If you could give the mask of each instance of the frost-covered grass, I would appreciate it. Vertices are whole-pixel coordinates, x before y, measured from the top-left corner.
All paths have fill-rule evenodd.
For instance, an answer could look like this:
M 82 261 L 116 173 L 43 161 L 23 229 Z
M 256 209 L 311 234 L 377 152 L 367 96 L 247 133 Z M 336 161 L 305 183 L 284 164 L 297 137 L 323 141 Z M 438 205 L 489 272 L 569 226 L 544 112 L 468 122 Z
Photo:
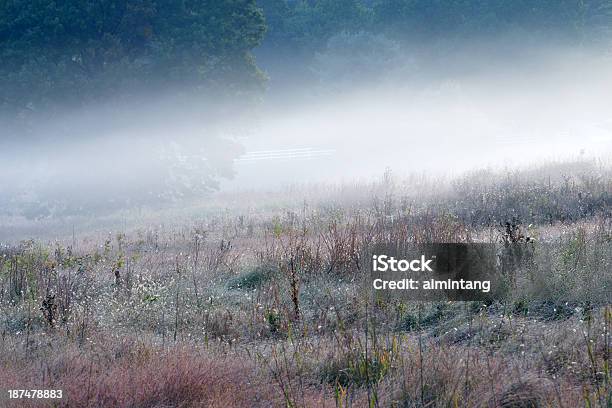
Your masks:
M 612 398 L 609 357 L 612 316 L 612 266 L 611 175 L 609 167 L 591 163 L 572 163 L 510 173 L 477 172 L 454 180 L 397 179 L 388 174 L 381 182 L 348 186 L 311 186 L 257 198 L 262 207 L 234 205 L 223 211 L 205 213 L 194 221 L 163 227 L 136 228 L 107 235 L 94 234 L 72 241 L 27 241 L 0 248 L 0 381 L 2 388 L 64 388 L 66 397 L 59 406 L 161 407 L 166 406 L 362 406 L 453 407 L 577 406 L 608 407 Z M 360 290 L 359 277 L 366 273 L 361 257 L 373 243 L 400 240 L 407 242 L 525 242 L 529 236 L 530 260 L 528 266 L 516 271 L 516 283 L 496 302 L 368 303 Z

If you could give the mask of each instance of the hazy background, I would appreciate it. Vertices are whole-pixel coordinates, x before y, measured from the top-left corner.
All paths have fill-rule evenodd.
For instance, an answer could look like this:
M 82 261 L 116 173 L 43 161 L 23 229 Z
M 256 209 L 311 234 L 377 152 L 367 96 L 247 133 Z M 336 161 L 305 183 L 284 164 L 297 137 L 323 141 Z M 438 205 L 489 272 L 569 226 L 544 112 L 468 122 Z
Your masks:
M 509 167 L 547 160 L 609 155 L 612 147 L 612 120 L 608 107 L 612 102 L 612 72 L 609 58 L 595 52 L 566 49 L 547 49 L 523 51 L 522 58 L 501 57 L 480 53 L 470 55 L 470 61 L 453 64 L 445 73 L 433 73 L 440 65 L 423 65 L 410 74 L 393 73 L 374 82 L 365 78 L 362 84 L 349 87 L 335 93 L 321 91 L 321 98 L 307 99 L 310 89 L 296 90 L 296 95 L 273 95 L 264 104 L 256 125 L 242 141 L 247 153 L 237 163 L 235 180 L 222 186 L 271 186 L 283 182 L 344 180 L 381 174 L 387 166 L 398 172 L 456 173 L 480 166 Z
M 120 1 L 84 3 L 74 7 L 49 3 L 48 9 L 34 8 L 20 1 L 0 6 L 0 121 L 0 226 L 18 219 L 33 221 L 78 216 L 94 218 L 125 209 L 182 206 L 185 200 L 205 200 L 216 192 L 279 187 L 295 183 L 348 181 L 378 177 L 388 168 L 397 173 L 455 174 L 481 166 L 509 168 L 543 161 L 582 157 L 608 158 L 612 152 L 612 58 L 610 36 L 612 2 L 606 1 L 461 2 L 457 1 L 293 1 L 195 2 L 187 4 Z

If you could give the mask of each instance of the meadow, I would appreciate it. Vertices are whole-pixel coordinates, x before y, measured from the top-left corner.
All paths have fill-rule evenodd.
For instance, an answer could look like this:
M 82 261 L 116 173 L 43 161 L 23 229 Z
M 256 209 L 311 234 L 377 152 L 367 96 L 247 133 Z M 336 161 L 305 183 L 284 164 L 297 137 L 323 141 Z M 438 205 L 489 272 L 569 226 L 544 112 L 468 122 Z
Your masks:
M 548 163 L 516 170 L 480 170 L 449 178 L 386 173 L 379 180 L 340 184 L 298 185 L 271 192 L 245 192 L 220 195 L 174 222 L 162 221 L 53 239 L 29 239 L 0 246 L 0 385 L 2 406 L 103 407 L 534 407 L 612 407 L 610 352 L 612 311 L 612 166 L 604 161 L 580 160 Z M 390 242 L 425 243 L 448 242 L 489 242 L 526 251 L 525 261 L 508 271 L 513 277 L 502 297 L 486 302 L 370 302 L 360 283 L 365 273 L 364 255 L 373 244 Z M 62 389 L 62 400 L 8 400 L 7 389 Z

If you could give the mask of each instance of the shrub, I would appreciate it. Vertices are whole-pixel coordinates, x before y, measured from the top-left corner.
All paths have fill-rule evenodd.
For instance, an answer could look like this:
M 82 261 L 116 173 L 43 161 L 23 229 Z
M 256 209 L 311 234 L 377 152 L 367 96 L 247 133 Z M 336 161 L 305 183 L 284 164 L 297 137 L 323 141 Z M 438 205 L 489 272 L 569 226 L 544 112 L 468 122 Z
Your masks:
M 267 266 L 257 266 L 252 270 L 231 280 L 228 285 L 228 288 L 234 290 L 238 289 L 251 290 L 257 289 L 270 280 L 275 274 L 276 270 Z

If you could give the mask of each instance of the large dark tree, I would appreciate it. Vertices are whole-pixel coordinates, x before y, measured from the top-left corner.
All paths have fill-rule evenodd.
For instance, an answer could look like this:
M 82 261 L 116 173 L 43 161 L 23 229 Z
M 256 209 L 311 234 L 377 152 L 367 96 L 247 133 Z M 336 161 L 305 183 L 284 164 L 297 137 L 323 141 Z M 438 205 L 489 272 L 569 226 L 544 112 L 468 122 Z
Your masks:
M 250 54 L 251 50 L 261 42 L 265 31 L 264 17 L 254 0 L 3 0 L 0 4 L 0 105 L 5 110 L 22 113 L 67 105 L 77 105 L 102 97 L 127 95 L 143 89 L 156 89 L 171 86 L 208 86 L 216 83 L 244 85 L 258 83 L 258 71 Z
M 218 178 L 231 175 L 232 158 L 238 154 L 240 148 L 214 126 L 226 110 L 231 112 L 233 124 L 239 115 L 237 104 L 220 104 L 222 96 L 248 103 L 245 92 L 259 90 L 264 78 L 255 64 L 250 51 L 260 43 L 266 30 L 263 12 L 252 0 L 0 0 L 0 154 L 0 161 L 11 163 L 0 176 L 0 211 L 34 217 L 77 213 L 144 203 L 166 201 L 201 193 L 215 187 Z

